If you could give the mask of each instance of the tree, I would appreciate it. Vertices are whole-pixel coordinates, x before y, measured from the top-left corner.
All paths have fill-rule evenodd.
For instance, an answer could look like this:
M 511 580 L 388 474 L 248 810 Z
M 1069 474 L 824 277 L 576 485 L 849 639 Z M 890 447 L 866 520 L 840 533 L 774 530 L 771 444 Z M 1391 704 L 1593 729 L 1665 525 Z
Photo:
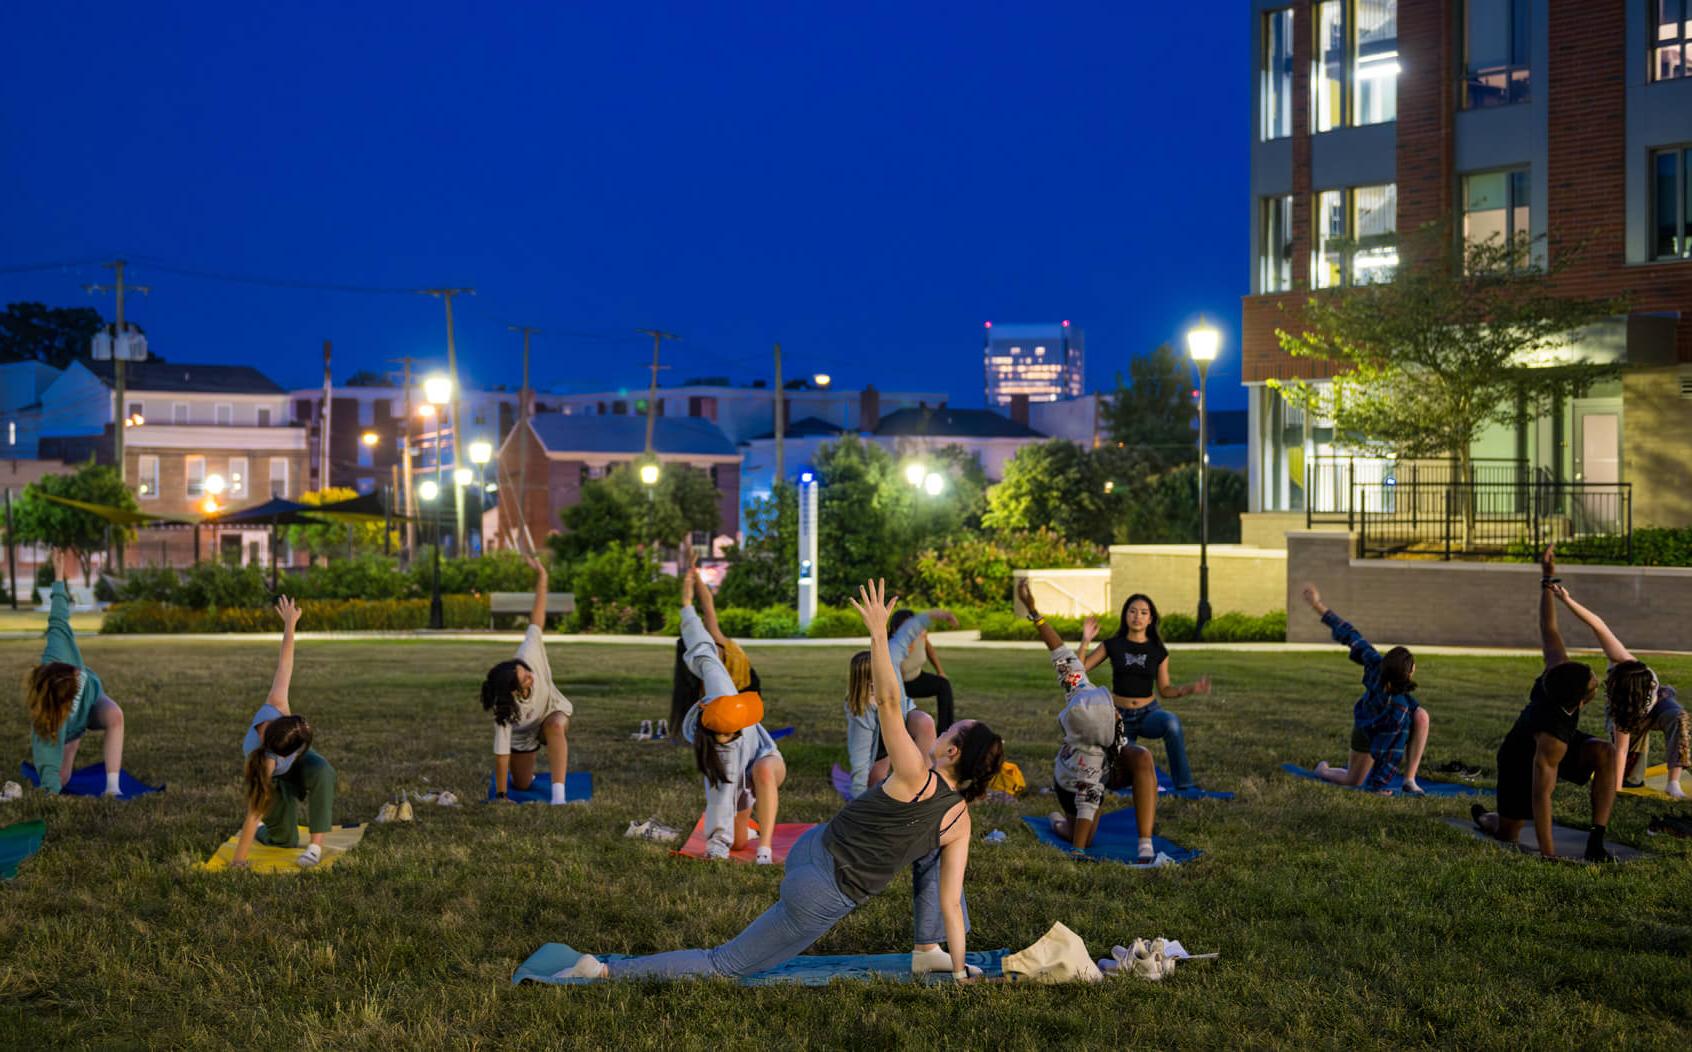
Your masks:
M 1151 354 L 1130 360 L 1130 383 L 1125 384 L 1119 372 L 1116 377 L 1116 389 L 1104 407 L 1106 431 L 1117 448 L 1134 451 L 1155 463 L 1154 470 L 1197 459 L 1197 443 L 1194 425 L 1198 411 L 1192 396 L 1193 380 L 1189 366 L 1168 344 L 1158 346 Z
M 343 386 L 350 387 L 385 387 L 391 384 L 390 378 L 379 373 L 362 369 L 355 372 L 343 382 Z
M 582 488 L 580 501 L 560 514 L 565 531 L 548 538 L 559 558 L 571 563 L 614 542 L 678 547 L 689 533 L 697 532 L 715 533 L 720 523 L 719 493 L 707 473 L 680 465 L 665 465 L 656 484 L 648 486 L 640 481 L 635 465 L 619 465 L 603 478 L 590 481 Z
M 1143 480 L 1125 495 L 1126 511 L 1116 538 L 1117 543 L 1150 544 L 1197 544 L 1201 537 L 1198 465 L 1196 461 L 1175 467 Z M 1212 543 L 1237 543 L 1240 539 L 1240 515 L 1248 509 L 1247 483 L 1242 472 L 1212 467 L 1208 479 L 1209 538 Z
M 1579 257 L 1579 247 L 1556 250 L 1547 265 L 1533 264 L 1536 242 L 1492 240 L 1466 245 L 1458 267 L 1443 246 L 1450 244 L 1448 227 L 1433 224 L 1400 241 L 1401 264 L 1393 281 L 1308 298 L 1293 329 L 1276 329 L 1281 347 L 1292 356 L 1332 361 L 1339 369 L 1330 386 L 1299 380 L 1270 382 L 1291 402 L 1334 421 L 1335 432 L 1360 451 L 1403 458 L 1447 457 L 1456 465 L 1459 479 L 1469 479 L 1473 444 L 1489 426 L 1523 424 L 1545 414 L 1559 397 L 1582 394 L 1592 383 L 1617 374 L 1618 366 L 1585 360 L 1569 349 L 1579 330 L 1627 310 L 1625 301 L 1567 296 L 1556 291 L 1556 282 Z
M 105 324 L 98 311 L 91 308 L 50 308 L 39 302 L 14 302 L 0 316 L 0 360 L 34 360 L 62 369 L 76 359 L 88 359 L 91 354 L 91 340 Z
M 790 484 L 778 481 L 769 497 L 756 500 L 748 507 L 745 517 L 745 544 L 730 547 L 727 554 L 730 565 L 717 594 L 720 605 L 759 608 L 775 605 L 790 606 L 797 604 L 798 541 L 797 490 Z
M 298 524 L 285 527 L 285 536 L 290 547 L 305 550 L 311 558 L 354 557 L 381 553 L 384 549 L 383 534 L 385 528 L 382 523 L 346 524 L 324 522 L 320 524 Z M 356 498 L 359 494 L 351 488 L 332 487 L 323 490 L 303 492 L 298 503 L 315 506 L 335 503 Z M 397 531 L 388 544 L 398 543 Z
M 114 545 L 134 540 L 135 527 L 111 524 L 99 515 L 47 500 L 49 495 L 136 513 L 140 510 L 134 494 L 123 483 L 114 467 L 94 464 L 91 460 L 71 474 L 47 476 L 25 487 L 14 509 L 14 540 L 19 543 L 37 543 L 56 549 L 76 551 L 86 583 L 92 575 L 92 554 L 105 548 L 109 539 Z
M 1118 512 L 1122 480 L 1108 479 L 1102 468 L 1105 461 L 1067 440 L 1057 439 L 1024 447 L 1007 463 L 1004 479 L 987 492 L 988 509 L 981 524 L 992 530 L 1033 530 L 1049 526 L 1067 539 L 1109 544 Z M 1108 493 L 1105 482 L 1113 481 Z
M 894 510 L 889 499 L 897 485 L 910 489 L 909 484 L 896 474 L 893 458 L 881 447 L 849 433 L 836 442 L 822 447 L 814 460 L 820 483 L 818 502 L 819 599 L 829 602 L 842 600 L 867 579 L 879 577 L 898 579 L 901 557 L 894 541 Z

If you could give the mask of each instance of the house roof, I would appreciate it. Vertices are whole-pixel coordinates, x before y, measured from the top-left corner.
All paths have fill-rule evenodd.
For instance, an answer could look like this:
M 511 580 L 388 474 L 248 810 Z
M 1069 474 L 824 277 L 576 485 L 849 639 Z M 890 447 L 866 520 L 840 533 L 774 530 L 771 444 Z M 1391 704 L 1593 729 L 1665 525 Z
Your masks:
M 814 416 L 807 416 L 791 422 L 784 430 L 784 438 L 800 438 L 826 436 L 836 436 L 856 429 L 826 421 Z M 775 439 L 774 431 L 770 430 L 747 441 L 767 441 Z
M 545 413 L 532 417 L 530 423 L 543 446 L 549 453 L 564 452 L 622 454 L 638 454 L 644 451 L 646 420 L 643 416 L 606 415 L 568 415 L 560 413 Z M 653 448 L 661 454 L 738 457 L 738 449 L 713 422 L 702 418 L 684 417 L 657 417 L 654 421 Z
M 125 373 L 127 387 L 131 390 L 215 394 L 254 394 L 277 395 L 285 394 L 286 390 L 252 366 L 188 364 L 148 361 L 127 363 Z M 110 386 L 115 382 L 113 362 L 107 360 L 82 362 L 100 380 Z
M 991 410 L 940 407 L 936 408 L 905 408 L 883 416 L 874 433 L 879 436 L 934 436 L 980 438 L 1046 438 L 1044 434 Z

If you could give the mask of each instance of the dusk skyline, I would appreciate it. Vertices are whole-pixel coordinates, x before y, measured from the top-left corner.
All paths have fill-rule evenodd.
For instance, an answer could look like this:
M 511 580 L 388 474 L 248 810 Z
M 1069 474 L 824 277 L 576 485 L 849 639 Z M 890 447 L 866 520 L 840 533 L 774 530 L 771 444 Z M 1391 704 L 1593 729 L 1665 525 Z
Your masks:
M 507 324 L 536 325 L 534 383 L 562 391 L 644 386 L 651 345 L 635 328 L 659 326 L 683 337 L 665 348 L 665 383 L 718 374 L 740 383 L 769 375 L 772 343 L 782 342 L 787 377 L 829 372 L 839 386 L 947 390 L 958 405 L 980 405 L 982 322 L 1073 322 L 1087 333 L 1087 389 L 1096 390 L 1202 313 L 1225 333 L 1210 392 L 1219 408 L 1240 406 L 1238 314 L 1247 279 L 1248 23 L 1198 8 L 1079 5 L 1058 10 L 856 7 L 847 15 L 799 17 L 777 6 L 696 12 L 674 6 L 644 20 L 620 9 L 483 11 L 431 2 L 384 15 L 325 7 L 277 12 L 175 4 L 163 12 L 100 4 L 13 13 L 18 48 L 0 77 L 10 97 L 31 102 L 8 113 L 11 155 L 0 177 L 0 298 L 111 310 L 110 298 L 81 291 L 110 275 L 97 267 L 5 273 L 6 266 L 126 257 L 151 295 L 129 301 L 157 353 L 171 360 L 255 365 L 289 388 L 320 383 L 322 340 L 334 341 L 336 383 L 404 353 L 445 364 L 442 305 L 422 295 L 287 287 L 290 283 L 396 289 L 462 284 L 479 292 L 457 300 L 461 369 L 468 384 L 517 384 L 520 341 Z M 276 285 L 214 280 L 182 271 L 275 280 Z

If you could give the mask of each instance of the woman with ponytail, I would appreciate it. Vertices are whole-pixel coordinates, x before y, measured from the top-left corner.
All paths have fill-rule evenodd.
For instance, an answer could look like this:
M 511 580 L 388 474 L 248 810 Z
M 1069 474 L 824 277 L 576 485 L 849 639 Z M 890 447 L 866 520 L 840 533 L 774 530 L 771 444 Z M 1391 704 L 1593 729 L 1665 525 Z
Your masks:
M 242 746 L 245 754 L 244 785 L 246 816 L 230 865 L 244 869 L 253 842 L 290 849 L 299 845 L 297 814 L 300 803 L 306 802 L 310 843 L 296 861 L 303 868 L 315 867 L 322 859 L 323 839 L 331 827 L 337 775 L 331 765 L 311 748 L 313 733 L 305 718 L 291 713 L 289 695 L 299 608 L 290 597 L 279 597 L 275 608 L 285 625 L 279 660 L 268 697 L 252 719 Z
M 742 977 L 772 968 L 803 952 L 855 909 L 888 886 L 902 867 L 913 866 L 915 938 L 911 961 L 913 974 L 947 970 L 957 979 L 968 978 L 965 941 L 968 923 L 962 889 L 972 836 L 968 804 L 981 797 L 1003 763 L 1003 741 L 986 724 L 973 720 L 956 721 L 925 755 L 913 741 L 903 718 L 904 689 L 889 647 L 887 622 L 897 600 L 886 600 L 884 583 L 871 581 L 853 602 L 869 630 L 876 698 L 892 770 L 884 782 L 846 804 L 830 821 L 807 832 L 789 852 L 779 899 L 735 938 L 713 949 L 690 949 L 603 963 L 585 953 L 561 978 L 676 978 L 702 976 Z
M 55 551 L 55 579 L 51 592 L 46 642 L 41 663 L 31 670 L 25 690 L 32 732 L 32 756 L 43 791 L 58 795 L 73 773 L 74 760 L 83 736 L 90 729 L 102 731 L 106 787 L 102 796 L 119 796 L 125 726 L 124 715 L 118 705 L 104 693 L 102 680 L 84 663 L 69 620 L 71 601 L 66 582 L 78 567 L 74 551 Z
M 548 752 L 552 805 L 567 803 L 565 787 L 568 762 L 567 732 L 574 705 L 554 685 L 543 635 L 549 579 L 545 564 L 526 552 L 525 559 L 536 574 L 535 594 L 528 627 L 514 659 L 501 662 L 489 669 L 481 689 L 481 706 L 492 715 L 495 724 L 493 741 L 495 798 L 508 800 L 508 787 L 526 791 L 533 785 L 538 751 L 544 742 Z

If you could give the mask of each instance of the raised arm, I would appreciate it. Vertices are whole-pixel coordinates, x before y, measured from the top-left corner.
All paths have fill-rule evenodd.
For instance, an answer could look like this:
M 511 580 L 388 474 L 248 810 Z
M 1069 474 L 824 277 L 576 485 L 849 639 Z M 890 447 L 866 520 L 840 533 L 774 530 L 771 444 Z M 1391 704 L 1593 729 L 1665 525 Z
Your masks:
M 50 592 L 49 619 L 42 663 L 61 662 L 83 667 L 84 663 L 70 622 L 71 598 L 64 567 L 76 565 L 74 552 L 63 550 L 54 552 L 55 580 Z
M 1383 659 L 1376 649 L 1365 639 L 1357 629 L 1334 613 L 1321 598 L 1319 591 L 1314 584 L 1306 584 L 1302 590 L 1303 597 L 1329 628 L 1335 641 L 1348 647 L 1350 659 L 1365 667 L 1366 675 L 1380 665 Z
M 1107 647 L 1093 649 L 1091 644 L 1097 637 L 1099 624 L 1097 616 L 1089 615 L 1084 619 L 1081 645 L 1077 655 L 1086 671 L 1090 672 L 1106 659 L 1108 655 Z
M 926 759 L 911 737 L 905 723 L 903 709 L 903 685 L 889 643 L 887 628 L 888 619 L 897 602 L 897 598 L 887 599 L 884 581 L 877 580 L 860 587 L 858 597 L 849 600 L 863 619 L 871 638 L 872 672 L 881 735 L 890 763 L 890 773 L 882 788 L 896 799 L 911 801 L 922 788 L 929 768 Z
M 721 630 L 714 604 L 714 595 L 699 575 L 697 567 L 686 571 L 691 576 L 692 592 L 698 600 L 700 616 L 705 629 L 719 646 L 727 647 L 730 641 Z
M 277 601 L 275 609 L 283 621 L 284 631 L 282 644 L 277 666 L 267 701 L 284 715 L 290 715 L 289 692 L 294 660 L 296 626 L 300 616 L 300 611 L 294 600 L 283 595 Z
M 536 573 L 535 593 L 530 616 L 530 623 L 541 627 L 544 632 L 549 586 L 549 575 L 545 563 L 532 554 L 525 552 L 524 559 Z
M 1567 650 L 1558 628 L 1554 596 L 1551 590 L 1555 582 L 1554 546 L 1547 548 L 1541 559 L 1542 575 L 1539 609 L 1539 623 L 1545 667 L 1548 669 L 1564 663 L 1568 660 Z
M 1017 586 L 1017 594 L 1023 605 L 1041 640 L 1047 647 L 1050 652 L 1060 649 L 1064 644 L 1059 634 L 1046 621 L 1036 608 L 1031 589 L 1025 579 L 1019 579 Z M 1083 635 L 1083 650 L 1090 641 L 1084 622 Z M 1096 619 L 1092 619 L 1092 625 L 1095 632 L 1097 627 Z
M 1633 656 L 1598 615 L 1573 599 L 1561 584 L 1551 584 L 1543 590 L 1564 603 L 1572 613 L 1592 631 L 1609 661 L 1615 663 L 1635 660 Z
M 1172 684 L 1168 670 L 1169 660 L 1166 655 L 1159 663 L 1156 675 L 1159 696 L 1164 699 L 1172 699 L 1197 694 L 1208 694 L 1210 690 L 1209 675 L 1204 675 L 1192 683 L 1176 686 Z

